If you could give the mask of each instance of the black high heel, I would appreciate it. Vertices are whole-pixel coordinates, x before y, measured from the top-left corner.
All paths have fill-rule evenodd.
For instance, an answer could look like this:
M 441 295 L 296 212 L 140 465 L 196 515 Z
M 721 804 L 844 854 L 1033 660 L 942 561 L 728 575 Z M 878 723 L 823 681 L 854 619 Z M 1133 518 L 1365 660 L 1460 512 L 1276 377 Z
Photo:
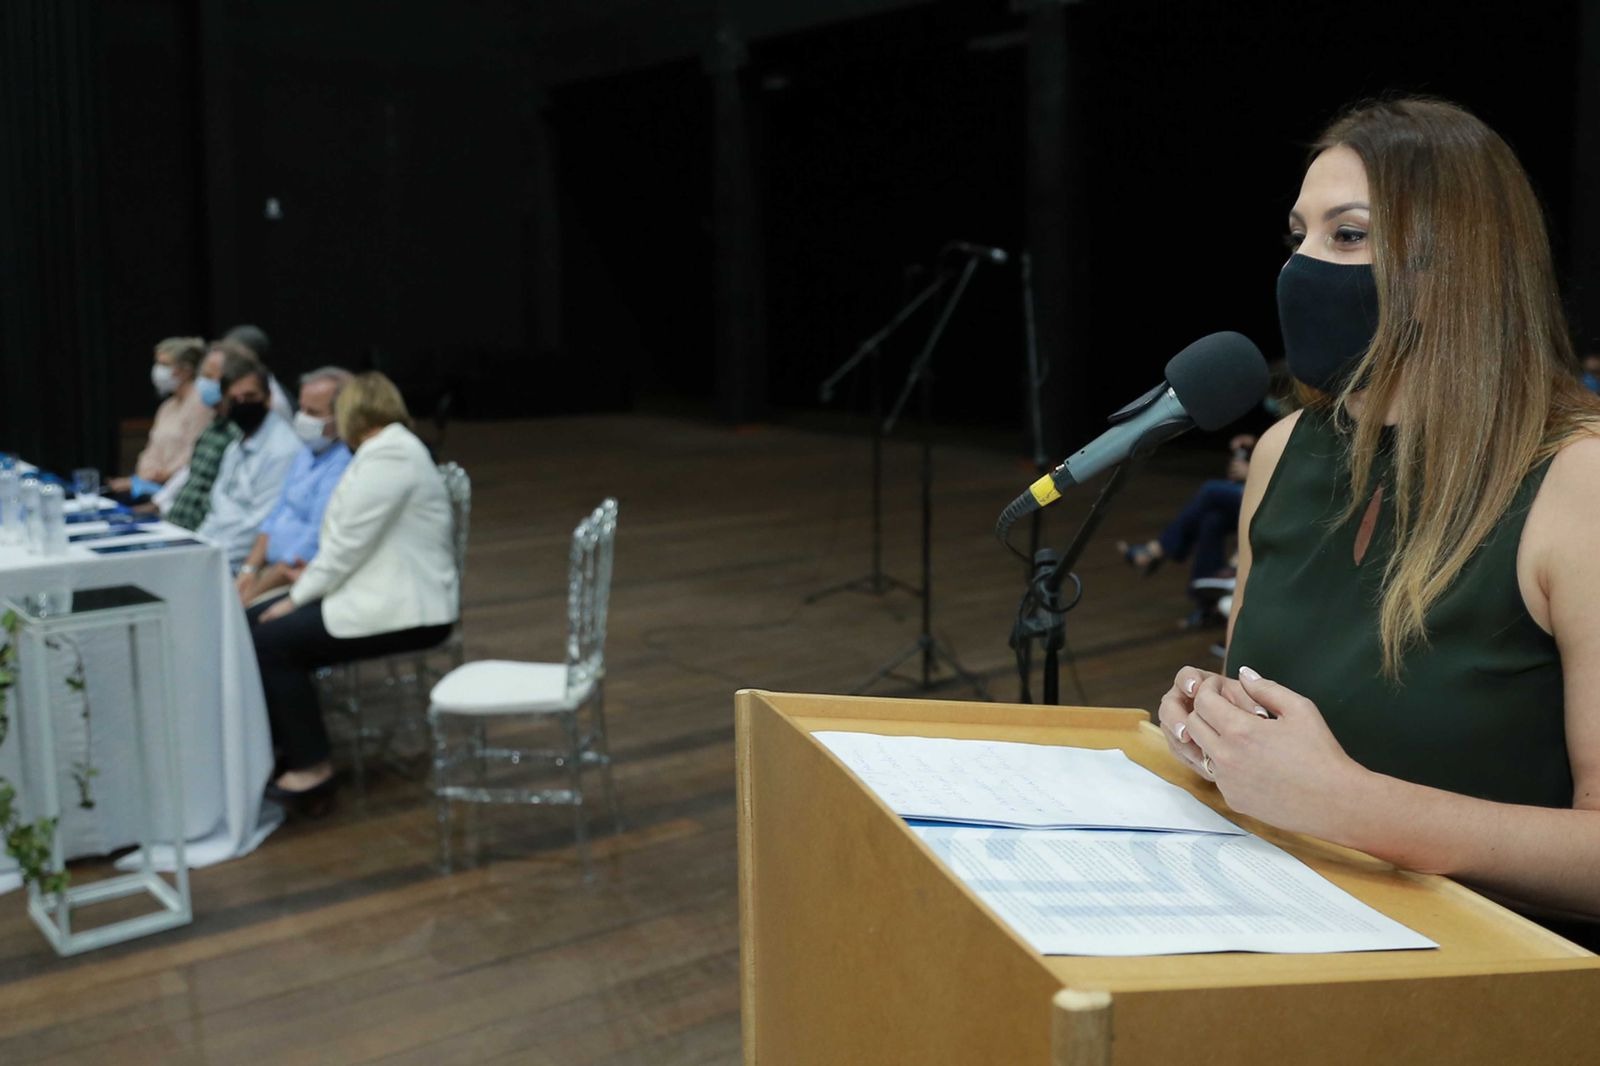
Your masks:
M 1116 548 L 1126 562 L 1147 577 L 1151 576 L 1161 567 L 1166 557 L 1151 551 L 1147 543 L 1131 544 L 1125 541 L 1117 541 Z
M 338 775 L 334 774 L 322 782 L 310 788 L 298 791 L 285 789 L 272 781 L 267 784 L 264 793 L 265 798 L 283 807 L 287 814 L 316 819 L 326 816 L 333 808 L 340 782 Z

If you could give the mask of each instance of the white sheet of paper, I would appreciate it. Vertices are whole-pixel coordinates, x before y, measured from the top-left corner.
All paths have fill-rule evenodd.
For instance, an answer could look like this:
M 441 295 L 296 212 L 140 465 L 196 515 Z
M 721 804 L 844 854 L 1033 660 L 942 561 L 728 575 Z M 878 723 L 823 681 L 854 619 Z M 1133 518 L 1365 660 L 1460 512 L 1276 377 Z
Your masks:
M 1289 854 L 1253 835 L 992 829 L 956 826 L 915 826 L 914 831 L 949 868 L 1041 954 L 1122 956 L 1234 951 L 1273 953 L 1316 953 L 1430 948 L 1437 944 L 1389 918 L 1339 889 Z
M 1243 831 L 1184 790 L 1136 764 L 1120 751 L 993 741 L 822 731 L 813 734 L 897 813 L 908 818 L 984 826 L 1031 828 L 1116 828 L 1239 834 Z
M 64 501 L 63 513 L 68 514 L 74 514 L 84 510 L 99 510 L 111 507 L 115 505 L 113 501 L 103 497 L 98 496 L 94 497 L 77 497 Z

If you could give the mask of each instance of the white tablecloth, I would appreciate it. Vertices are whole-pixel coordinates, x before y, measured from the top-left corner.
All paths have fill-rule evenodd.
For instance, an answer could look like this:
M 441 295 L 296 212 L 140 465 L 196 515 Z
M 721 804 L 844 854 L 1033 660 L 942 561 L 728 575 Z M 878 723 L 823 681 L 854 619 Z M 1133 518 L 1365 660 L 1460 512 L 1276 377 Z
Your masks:
M 141 587 L 167 601 L 175 671 L 173 686 L 188 864 L 201 867 L 253 851 L 282 818 L 275 808 L 260 801 L 274 762 L 267 716 L 248 626 L 221 549 L 209 543 L 98 556 L 88 546 L 193 536 L 187 531 L 163 524 L 146 533 L 70 545 L 65 555 L 45 557 L 0 544 L 0 598 L 14 598 L 56 587 L 87 588 L 127 584 Z M 81 703 L 64 683 L 72 658 L 59 652 L 52 667 L 54 720 L 61 790 L 63 846 L 69 857 L 105 854 L 136 842 L 139 805 L 129 708 L 129 649 L 126 631 L 87 634 L 81 641 L 86 666 L 87 693 L 92 709 L 87 750 Z M 0 751 L 0 774 L 21 785 L 15 713 L 24 685 L 11 688 L 13 733 Z M 92 781 L 94 808 L 80 808 L 69 767 L 87 751 L 99 774 Z M 139 654 L 146 675 L 163 660 L 148 637 Z M 15 886 L 14 864 L 0 852 L 0 890 Z

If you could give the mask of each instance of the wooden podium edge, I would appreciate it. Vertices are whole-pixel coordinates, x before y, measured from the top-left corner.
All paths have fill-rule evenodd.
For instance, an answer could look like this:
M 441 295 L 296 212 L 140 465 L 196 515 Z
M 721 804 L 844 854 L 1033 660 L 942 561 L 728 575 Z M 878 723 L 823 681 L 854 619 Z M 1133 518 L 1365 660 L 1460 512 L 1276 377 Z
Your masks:
M 760 938 L 771 933 L 774 901 L 792 895 L 793 881 L 778 885 L 776 897 L 763 879 L 773 875 L 768 838 L 759 835 L 776 814 L 763 803 L 776 785 L 768 767 L 756 767 L 757 751 L 768 757 L 772 744 L 803 747 L 815 768 L 827 767 L 828 793 L 836 781 L 859 811 L 872 809 L 874 833 L 901 821 L 875 793 L 860 787 L 850 770 L 803 726 L 807 707 L 790 707 L 791 694 L 741 689 L 735 699 L 740 910 L 741 1035 L 746 1066 L 776 1062 L 839 1060 L 799 1057 L 788 1026 L 773 1027 L 773 1010 L 788 1010 L 786 993 L 774 990 L 795 978 L 789 970 L 769 972 L 769 961 L 788 958 Z M 1050 1030 L 1047 1004 L 1061 985 L 1032 947 L 960 880 L 941 876 L 928 890 L 967 918 L 957 925 L 943 927 L 951 935 L 930 950 L 947 955 L 957 943 L 957 954 L 970 955 L 974 943 L 988 962 L 1003 961 L 1001 970 L 977 966 L 964 972 L 1010 975 L 1001 982 L 1032 991 L 1008 1003 L 1015 1022 L 1006 1032 L 1029 1031 L 1039 1053 L 1026 1061 L 1042 1063 L 1048 1061 Z M 901 864 L 914 857 L 918 868 L 943 870 L 936 854 L 911 833 L 895 833 L 893 851 Z M 1117 717 L 1131 726 L 1144 717 L 1137 712 Z M 780 787 L 795 787 L 790 774 L 784 773 Z M 929 708 L 923 702 L 919 718 L 926 718 Z M 879 706 L 866 713 L 879 716 Z M 890 1012 L 883 1021 L 901 1016 Z M 835 702 L 843 697 L 820 697 Z M 972 930 L 983 933 L 973 940 Z
M 1295 1018 L 1296 1009 L 1336 996 L 1375 1014 L 1396 1001 L 1421 1009 L 1420 1014 L 1485 1015 L 1519 1002 L 1542 1002 L 1547 1026 L 1531 1046 L 1554 1052 L 1593 1046 L 1594 1028 L 1583 1020 L 1600 974 L 1570 975 L 1579 985 L 1563 984 L 1562 971 L 1593 969 L 1594 956 L 1462 885 L 1429 875 L 1409 875 L 1438 884 L 1449 897 L 1534 933 L 1548 947 L 1562 947 L 1565 957 L 1472 967 L 1423 988 L 1411 979 L 1364 976 L 1306 983 L 1263 985 L 1201 982 L 1185 991 L 1150 988 L 1117 991 L 1117 1021 L 1133 1039 L 1122 1051 L 1144 1063 L 1150 1035 L 1173 1026 L 1194 1031 L 1215 1020 L 1207 1008 L 1220 996 L 1245 995 L 1267 1014 Z M 755 771 L 752 757 L 759 716 L 768 714 L 806 732 L 806 719 L 827 718 L 847 730 L 851 722 L 929 720 L 931 711 L 954 722 L 979 722 L 958 704 L 937 706 L 892 699 L 860 700 L 860 716 L 840 714 L 839 701 L 855 706 L 858 700 L 747 689 L 736 693 L 735 706 L 740 901 L 741 1025 L 745 1063 L 756 1064 L 760 1017 L 757 989 L 763 963 L 754 934 L 763 886 L 757 883 Z M 1071 986 L 1050 994 L 1048 1032 L 1052 1066 L 1099 1066 L 1112 1062 L 1113 1021 L 1111 992 Z M 1032 955 L 1032 949 L 963 884 L 950 882 L 978 913 L 986 914 L 1005 938 Z M 1303 1045 L 1288 1026 L 1276 1033 L 1280 1050 L 1306 1056 L 1306 1062 L 1330 1062 Z M 1112 714 L 1116 727 L 1155 731 L 1142 711 Z M 1559 1001 L 1568 1006 L 1567 1016 L 1557 1023 L 1546 1012 Z M 1487 1061 L 1456 1045 L 1457 1061 Z M 847 774 L 849 769 L 818 742 L 820 751 Z M 937 867 L 938 861 L 920 840 L 910 839 Z M 877 796 L 867 793 L 865 799 L 894 817 Z M 1446 988 L 1455 989 L 1460 1001 L 1438 995 Z
M 750 717 L 757 701 L 771 708 L 759 690 L 743 689 L 735 693 L 734 738 L 736 770 L 736 800 L 740 973 L 740 1027 L 744 1061 L 753 1064 L 756 1046 L 756 976 L 759 964 L 754 937 L 757 887 L 755 883 L 753 837 L 754 830 L 753 791 L 750 778 L 753 764 L 751 758 Z

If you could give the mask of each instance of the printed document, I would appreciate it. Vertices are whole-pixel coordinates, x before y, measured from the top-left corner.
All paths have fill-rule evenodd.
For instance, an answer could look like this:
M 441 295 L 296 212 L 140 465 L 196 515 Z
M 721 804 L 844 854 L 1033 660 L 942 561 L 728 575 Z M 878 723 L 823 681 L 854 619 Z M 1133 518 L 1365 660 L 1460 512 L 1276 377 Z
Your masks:
M 1082 830 L 1023 830 L 949 826 L 912 826 L 912 830 L 980 898 L 1041 954 L 1121 956 L 1231 951 L 1309 953 L 1432 948 L 1438 945 L 1361 903 L 1282 850 L 1255 836 Z
M 1122 751 L 994 741 L 823 731 L 812 734 L 871 788 L 895 812 L 905 818 L 982 826 L 1028 828 L 1114 828 L 1242 834 L 1242 830 L 1183 789 L 1131 761 Z

